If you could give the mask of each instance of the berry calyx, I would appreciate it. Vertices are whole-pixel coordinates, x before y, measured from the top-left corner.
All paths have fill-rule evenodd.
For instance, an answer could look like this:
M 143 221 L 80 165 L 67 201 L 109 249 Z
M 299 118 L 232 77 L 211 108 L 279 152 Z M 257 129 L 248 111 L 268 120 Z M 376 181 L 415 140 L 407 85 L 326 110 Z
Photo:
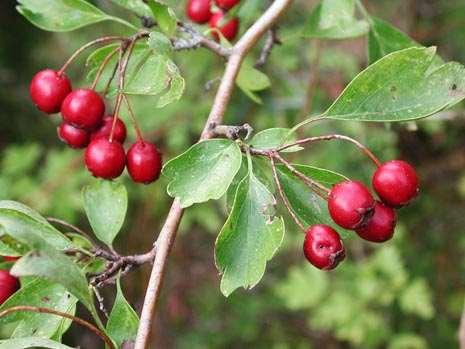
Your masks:
M 229 10 L 240 2 L 240 0 L 215 0 L 216 5 L 221 8 L 225 10 Z
M 225 16 L 223 11 L 219 11 L 214 13 L 210 19 L 209 25 L 212 29 L 211 33 L 214 39 L 218 41 L 220 39 L 217 31 L 221 32 L 221 33 L 228 41 L 232 41 L 236 36 L 238 32 L 239 28 L 239 19 L 236 17 L 233 18 L 224 23 L 223 22 Z
M 345 181 L 334 185 L 328 197 L 328 208 L 331 216 L 335 223 L 344 228 L 349 229 L 355 229 L 361 226 L 373 213 L 375 202 L 371 194 L 364 184 L 357 181 Z
M 392 238 L 395 229 L 396 221 L 396 214 L 394 210 L 390 207 L 380 202 L 376 202 L 374 209 L 374 213 L 372 217 L 367 220 L 366 223 L 356 230 L 357 234 L 362 238 L 368 241 L 375 242 L 384 242 Z
M 71 92 L 65 99 L 61 107 L 61 111 L 64 121 L 77 127 L 90 130 L 95 128 L 101 123 L 105 108 L 103 99 L 93 89 L 78 89 Z
M 388 205 L 394 207 L 400 207 L 407 204 L 416 197 L 419 191 L 419 181 L 415 170 L 411 165 L 404 161 L 398 160 L 393 160 L 385 163 L 378 168 L 374 174 L 372 180 L 372 184 L 374 189 L 382 201 Z
M 72 125 L 65 122 L 63 122 L 57 127 L 57 132 L 59 139 L 73 148 L 79 149 L 80 148 L 84 148 L 88 145 L 89 141 L 89 135 L 88 131 L 76 127 Z
M 186 10 L 188 17 L 194 22 L 201 24 L 207 23 L 212 16 L 211 7 L 211 0 L 189 0 L 187 3 Z
M 320 269 L 327 270 L 334 269 L 345 257 L 345 250 L 339 234 L 331 227 L 323 224 L 309 226 L 305 233 L 305 238 L 303 246 L 304 255 L 311 264 Z
M 91 173 L 96 177 L 107 179 L 112 179 L 120 176 L 124 169 L 126 162 L 126 158 L 124 149 L 120 142 L 114 141 L 110 142 L 107 138 L 98 138 L 91 141 L 86 150 L 84 158 L 86 166 Z
M 162 158 L 155 144 L 139 140 L 131 146 L 127 154 L 127 165 L 128 171 L 131 177 L 135 182 L 148 184 L 158 179 L 162 168 Z
M 70 81 L 64 73 L 60 74 L 52 69 L 45 69 L 36 74 L 31 81 L 29 91 L 30 89 L 30 95 L 32 100 L 39 110 L 49 114 L 55 113 L 59 112 L 62 104 L 67 95 L 71 92 L 72 89 Z
M 0 305 L 4 303 L 8 298 L 20 288 L 20 284 L 18 279 L 10 274 L 9 271 L 5 270 L 0 270 Z
M 111 131 L 114 118 L 113 116 L 105 116 L 100 127 L 91 134 L 91 140 L 102 137 L 109 138 Z M 116 142 L 124 143 L 127 134 L 126 127 L 123 121 L 119 118 L 117 118 L 113 134 L 113 140 L 118 141 Z

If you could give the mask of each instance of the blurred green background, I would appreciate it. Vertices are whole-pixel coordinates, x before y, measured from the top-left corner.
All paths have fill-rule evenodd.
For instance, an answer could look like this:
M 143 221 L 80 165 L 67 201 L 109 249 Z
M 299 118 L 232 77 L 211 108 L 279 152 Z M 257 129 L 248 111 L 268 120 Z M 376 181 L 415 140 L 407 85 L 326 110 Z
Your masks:
M 225 202 L 197 205 L 186 212 L 170 260 L 156 322 L 153 348 L 377 348 L 400 349 L 449 348 L 458 347 L 457 334 L 465 292 L 465 169 L 465 119 L 462 105 L 420 122 L 390 125 L 334 122 L 325 122 L 302 131 L 300 135 L 314 135 L 332 132 L 346 133 L 367 144 L 383 160 L 399 157 L 415 164 L 421 176 L 422 190 L 418 200 L 401 212 L 397 231 L 393 240 L 382 245 L 369 244 L 351 236 L 344 236 L 349 256 L 334 272 L 324 273 L 306 264 L 301 251 L 302 236 L 289 218 L 284 246 L 271 262 L 261 283 L 251 291 L 238 290 L 227 299 L 221 295 L 213 255 L 215 237 L 226 217 Z M 14 10 L 15 1 L 1 1 L 0 7 L 0 198 L 24 202 L 44 214 L 67 220 L 89 230 L 83 211 L 80 193 L 82 186 L 94 179 L 83 169 L 81 152 L 68 149 L 56 138 L 57 116 L 47 117 L 35 109 L 28 97 L 28 83 L 35 72 L 45 67 L 58 68 L 75 49 L 91 39 L 110 33 L 124 33 L 125 29 L 113 24 L 101 24 L 70 33 L 54 34 L 36 29 Z M 257 130 L 278 126 L 289 127 L 300 121 L 310 112 L 314 114 L 323 111 L 354 76 L 366 66 L 366 39 L 319 42 L 301 39 L 298 32 L 316 1 L 297 0 L 282 22 L 279 33 L 283 45 L 276 47 L 263 70 L 272 80 L 272 88 L 261 93 L 262 105 L 255 104 L 239 90 L 235 92 L 225 119 L 228 124 L 250 123 Z M 186 93 L 180 101 L 162 109 L 153 109 L 148 98 L 132 99 L 145 136 L 159 144 L 166 160 L 182 152 L 197 139 L 207 115 L 225 63 L 207 51 L 201 49 L 174 54 L 186 82 Z M 465 62 L 465 5 L 463 0 L 373 0 L 364 2 L 370 12 L 394 24 L 425 46 L 435 45 L 443 59 Z M 149 186 L 136 185 L 123 177 L 130 194 L 129 212 L 124 231 L 119 238 L 116 249 L 124 254 L 139 253 L 149 250 L 169 208 L 170 198 L 165 194 L 166 179 Z M 303 154 L 289 156 L 293 161 L 328 168 L 368 182 L 373 170 L 372 165 L 354 149 L 336 143 L 314 146 Z M 150 269 L 146 266 L 125 277 L 123 287 L 128 299 L 140 311 Z M 99 344 L 92 335 L 74 327 L 66 336 L 66 344 L 96 349 Z M 244 0 L 248 5 L 241 11 L 242 31 L 261 12 L 268 1 Z M 87 85 L 83 57 L 69 72 L 75 87 Z M 125 11 L 104 0 L 92 1 L 107 12 L 125 15 Z M 182 17 L 184 2 L 172 1 Z M 110 304 L 114 290 L 107 288 L 104 292 Z M 123 113 L 122 117 L 129 126 L 129 119 Z

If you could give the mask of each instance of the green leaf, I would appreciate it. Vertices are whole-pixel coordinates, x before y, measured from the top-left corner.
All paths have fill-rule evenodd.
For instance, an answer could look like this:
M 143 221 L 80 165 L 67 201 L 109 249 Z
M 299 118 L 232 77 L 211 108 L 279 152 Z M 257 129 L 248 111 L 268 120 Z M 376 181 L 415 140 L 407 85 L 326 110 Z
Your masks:
M 94 309 L 92 297 L 88 287 L 87 281 L 84 275 L 77 265 L 68 257 L 61 253 L 51 248 L 44 248 L 40 251 L 32 251 L 17 261 L 11 270 L 12 274 L 19 277 L 26 276 L 37 276 L 45 278 L 53 282 L 60 284 L 68 290 L 73 295 L 77 298 L 92 312 Z
M 139 323 L 139 319 L 136 313 L 124 297 L 121 287 L 119 278 L 117 284 L 117 293 L 115 301 L 107 323 L 107 332 L 112 340 L 119 346 L 126 342 L 134 340 L 137 334 Z
M 51 308 L 63 312 L 67 312 L 71 309 L 74 309 L 77 299 L 67 292 L 63 286 L 52 283 L 44 279 L 37 278 L 22 287 L 0 307 L 0 311 L 16 306 L 22 305 Z M 0 318 L 0 325 L 16 322 L 14 331 L 11 337 L 23 337 L 34 336 L 46 338 L 52 337 L 61 327 L 63 322 L 63 318 L 53 315 L 24 311 L 26 312 L 14 312 L 7 316 Z
M 290 134 L 291 130 L 287 128 L 270 128 L 257 133 L 250 142 L 250 144 L 253 148 L 261 150 L 265 150 L 277 148 L 296 141 L 296 135 L 293 133 Z M 298 146 L 294 146 L 284 150 L 284 152 L 294 152 L 303 149 L 302 147 Z
M 149 7 L 141 0 L 111 0 L 112 2 L 133 12 L 138 16 L 143 17 L 141 16 L 150 17 L 152 13 L 151 12 Z
M 19 5 L 16 7 L 19 13 L 28 19 L 31 23 L 44 30 L 60 32 L 71 31 L 89 25 L 108 20 L 113 20 L 134 28 L 132 25 L 119 18 L 113 17 L 106 14 L 88 2 L 83 0 L 49 0 L 45 1 L 29 0 L 18 0 Z
M 185 80 L 180 74 L 178 67 L 171 61 L 166 61 L 167 72 L 169 77 L 169 88 L 164 94 L 160 96 L 155 106 L 157 108 L 161 108 L 171 103 L 180 99 L 183 94 L 185 87 Z
M 30 337 L 26 338 L 19 338 L 3 340 L 0 340 L 0 349 L 18 349 L 37 348 L 60 349 L 73 349 L 73 348 L 52 340 L 36 337 Z
M 15 257 L 17 256 L 21 256 L 21 253 L 14 248 L 10 245 L 0 240 L 0 256 L 11 256 Z
M 0 225 L 8 235 L 32 248 L 39 248 L 45 245 L 50 245 L 57 249 L 63 250 L 72 247 L 71 241 L 65 237 L 62 233 L 57 230 L 41 217 L 37 216 L 28 212 L 24 207 L 20 206 L 15 207 L 9 202 L 2 201 L 0 204 Z
M 326 201 L 318 196 L 311 190 L 297 177 L 283 165 L 278 165 L 277 168 L 278 177 L 284 192 L 290 204 L 291 208 L 301 222 L 306 226 L 323 223 L 324 224 L 333 225 L 332 221 L 328 213 Z M 311 178 L 329 187 L 347 178 L 333 171 L 304 165 L 292 165 L 299 171 Z
M 261 100 L 254 92 L 263 90 L 269 88 L 271 84 L 270 80 L 267 75 L 260 71 L 254 68 L 252 63 L 250 60 L 246 60 L 242 65 L 237 77 L 236 82 L 237 86 L 249 97 L 256 102 L 261 104 Z
M 220 287 L 223 294 L 228 297 L 237 287 L 252 288 L 261 280 L 265 270 L 267 261 L 271 259 L 281 244 L 284 236 L 284 222 L 282 218 L 274 217 L 274 211 L 275 199 L 265 186 L 259 181 L 249 169 L 249 175 L 241 181 L 238 187 L 232 210 L 216 241 L 215 256 L 216 265 L 222 274 L 222 278 Z
M 236 143 L 230 140 L 224 139 L 214 139 L 200 142 L 194 145 L 185 152 L 177 157 L 169 161 L 163 168 L 163 174 L 171 180 L 167 187 L 167 191 L 169 195 L 180 199 L 182 208 L 188 207 L 195 203 L 199 203 L 207 201 L 211 199 L 219 199 L 226 192 L 234 177 L 240 168 L 242 159 L 241 151 Z
M 84 188 L 82 194 L 86 213 L 93 230 L 98 239 L 110 246 L 119 232 L 124 222 L 128 203 L 127 192 L 125 186 L 121 183 L 103 180 L 99 180 Z
M 304 37 L 314 38 L 337 39 L 342 39 L 356 37 L 366 34 L 369 29 L 368 23 L 364 20 L 357 20 L 355 17 L 355 0 L 322 0 L 320 4 L 316 6 L 310 15 L 310 17 L 305 26 L 303 33 Z
M 168 36 L 172 36 L 176 30 L 177 26 L 177 19 L 172 9 L 168 6 L 160 1 L 156 0 L 148 0 L 148 5 L 152 12 L 158 25 L 163 32 Z
M 409 48 L 386 55 L 357 75 L 324 114 L 328 118 L 347 120 L 394 122 L 412 120 L 429 116 L 457 103 L 465 97 L 465 68 L 460 64 L 453 62 L 445 64 L 435 69 L 431 68 L 435 53 L 435 48 Z
M 386 55 L 393 52 L 407 48 L 414 47 L 418 47 L 422 46 L 404 33 L 390 24 L 378 18 L 372 17 L 370 23 L 370 29 L 368 37 L 368 49 L 369 63 L 371 64 Z
M 149 48 L 153 49 L 156 53 L 164 55 L 168 54 L 172 52 L 172 46 L 171 42 L 168 37 L 161 33 L 156 31 L 152 31 L 149 35 L 148 42 L 147 41 Z

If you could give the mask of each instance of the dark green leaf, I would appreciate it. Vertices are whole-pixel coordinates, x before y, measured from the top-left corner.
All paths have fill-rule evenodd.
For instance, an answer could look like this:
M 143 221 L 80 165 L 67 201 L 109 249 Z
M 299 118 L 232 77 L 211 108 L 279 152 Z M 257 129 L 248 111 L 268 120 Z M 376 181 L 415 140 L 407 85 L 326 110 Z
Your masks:
M 169 195 L 180 199 L 182 207 L 187 207 L 193 204 L 207 201 L 211 199 L 219 199 L 225 193 L 239 169 L 241 164 L 242 158 L 241 152 L 237 144 L 231 140 L 223 139 L 216 139 L 199 142 L 185 152 L 167 163 L 164 167 L 163 174 L 171 179 L 167 189 Z
M 60 349 L 73 349 L 73 348 L 52 340 L 36 337 L 31 337 L 27 338 L 19 338 L 3 340 L 0 340 L 0 349 L 18 349 L 37 348 Z
M 51 308 L 63 312 L 67 312 L 74 309 L 77 299 L 66 291 L 62 285 L 52 283 L 44 279 L 37 278 L 26 284 L 4 303 L 0 306 L 0 311 L 16 306 L 24 305 L 31 306 Z M 11 337 L 21 337 L 36 336 L 46 338 L 52 337 L 63 325 L 63 319 L 54 315 L 31 312 L 14 312 L 7 316 L 0 318 L 0 325 L 8 323 L 16 322 L 14 331 Z
M 152 31 L 149 36 L 148 41 L 148 46 L 156 52 L 156 53 L 164 55 L 169 54 L 172 50 L 172 46 L 171 42 L 168 37 L 161 33 L 156 31 Z
M 282 218 L 274 217 L 275 198 L 250 170 L 249 175 L 241 181 L 238 187 L 232 210 L 216 241 L 215 256 L 216 264 L 222 275 L 220 290 L 226 297 L 239 287 L 251 288 L 259 282 L 265 271 L 267 261 L 271 259 L 281 244 L 284 236 L 284 223 Z
M 435 52 L 435 48 L 409 48 L 386 55 L 355 77 L 324 115 L 334 119 L 349 120 L 391 122 L 410 120 L 426 117 L 438 112 L 459 102 L 465 97 L 465 68 L 460 64 L 453 62 L 445 64 L 437 68 L 432 68 Z
M 308 21 L 304 29 L 303 35 L 306 37 L 315 38 L 338 39 L 342 39 L 356 37 L 366 34 L 369 29 L 368 23 L 364 20 L 357 20 L 355 17 L 355 0 L 322 0 L 320 4 L 316 6 L 312 12 Z
M 172 9 L 168 6 L 162 2 L 157 0 L 148 0 L 148 4 L 158 25 L 163 32 L 168 36 L 172 36 L 176 30 L 177 26 L 177 19 Z
M 107 331 L 112 340 L 120 347 L 124 342 L 128 342 L 134 340 L 137 334 L 139 323 L 139 318 L 131 306 L 124 297 L 121 287 L 119 278 L 117 284 L 117 293 L 115 301 L 107 323 Z
M 95 235 L 104 243 L 111 246 L 115 238 L 119 232 L 124 222 L 128 203 L 126 187 L 120 183 L 103 180 L 99 180 L 84 188 L 82 194 L 86 213 Z

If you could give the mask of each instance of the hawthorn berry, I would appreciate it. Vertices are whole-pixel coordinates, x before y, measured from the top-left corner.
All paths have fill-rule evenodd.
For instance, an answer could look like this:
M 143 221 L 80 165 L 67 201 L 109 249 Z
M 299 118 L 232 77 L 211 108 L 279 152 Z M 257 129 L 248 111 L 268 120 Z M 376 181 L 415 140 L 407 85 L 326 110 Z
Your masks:
M 18 279 L 10 274 L 9 271 L 5 270 L 0 270 L 0 305 L 4 303 L 8 298 L 20 288 L 20 284 Z
M 320 269 L 327 270 L 334 269 L 345 257 L 345 252 L 343 244 L 339 235 L 334 229 L 329 226 L 322 224 L 309 226 L 305 233 L 305 238 L 303 246 L 304 255 L 311 264 Z
M 89 141 L 89 135 L 88 131 L 76 127 L 72 125 L 65 122 L 63 122 L 58 126 L 57 131 L 59 139 L 73 148 L 84 148 L 88 145 Z
M 65 122 L 69 123 L 79 128 L 82 128 L 90 130 L 95 128 L 101 123 L 105 109 L 104 102 L 100 95 L 91 89 L 78 89 L 71 92 L 65 99 L 61 107 L 61 113 Z
M 236 17 L 233 18 L 224 23 L 223 22 L 225 16 L 223 11 L 219 11 L 214 13 L 210 19 L 209 26 L 213 29 L 211 33 L 215 40 L 219 41 L 219 36 L 217 31 L 221 32 L 221 33 L 228 41 L 232 41 L 236 36 L 238 32 L 239 28 L 239 19 Z
M 162 158 L 155 144 L 140 140 L 131 146 L 127 154 L 127 165 L 128 171 L 131 177 L 135 182 L 148 184 L 158 179 L 162 168 Z
M 17 256 L 3 256 L 4 261 L 9 262 L 13 262 L 19 259 L 21 257 Z
M 90 142 L 85 152 L 84 158 L 86 166 L 91 173 L 96 177 L 107 179 L 112 179 L 120 176 L 124 169 L 126 162 L 126 158 L 124 149 L 120 142 L 114 141 L 110 142 L 107 138 L 96 138 Z
M 378 168 L 374 174 L 372 180 L 372 184 L 375 191 L 383 202 L 390 206 L 396 207 L 400 207 L 405 205 L 415 198 L 419 191 L 419 181 L 415 170 L 411 165 L 404 161 L 400 160 L 393 160 L 385 163 Z
M 396 223 L 396 214 L 394 210 L 390 207 L 380 202 L 376 202 L 375 204 L 373 216 L 366 221 L 364 225 L 356 229 L 357 234 L 362 238 L 368 241 L 375 242 L 384 242 L 392 238 L 394 231 Z
M 109 138 L 111 131 L 114 118 L 113 116 L 105 116 L 100 127 L 90 134 L 91 140 L 101 137 Z M 126 131 L 126 127 L 123 121 L 119 118 L 117 118 L 116 121 L 113 133 L 113 139 L 121 143 L 125 142 L 127 132 Z
M 225 10 L 229 10 L 240 2 L 240 0 L 215 0 L 216 5 L 221 8 Z
M 64 73 L 60 74 L 58 72 L 51 69 L 45 69 L 36 74 L 31 81 L 29 91 L 30 89 L 30 95 L 32 100 L 39 110 L 49 114 L 55 113 L 59 112 L 63 101 L 72 89 L 70 81 Z
M 189 18 L 194 22 L 201 24 L 207 23 L 212 16 L 211 7 L 211 0 L 189 0 L 187 3 L 186 11 Z
M 375 202 L 371 194 L 364 184 L 357 181 L 344 181 L 334 185 L 328 197 L 328 208 L 331 216 L 335 223 L 344 228 L 349 229 L 355 229 L 361 226 L 373 213 Z

